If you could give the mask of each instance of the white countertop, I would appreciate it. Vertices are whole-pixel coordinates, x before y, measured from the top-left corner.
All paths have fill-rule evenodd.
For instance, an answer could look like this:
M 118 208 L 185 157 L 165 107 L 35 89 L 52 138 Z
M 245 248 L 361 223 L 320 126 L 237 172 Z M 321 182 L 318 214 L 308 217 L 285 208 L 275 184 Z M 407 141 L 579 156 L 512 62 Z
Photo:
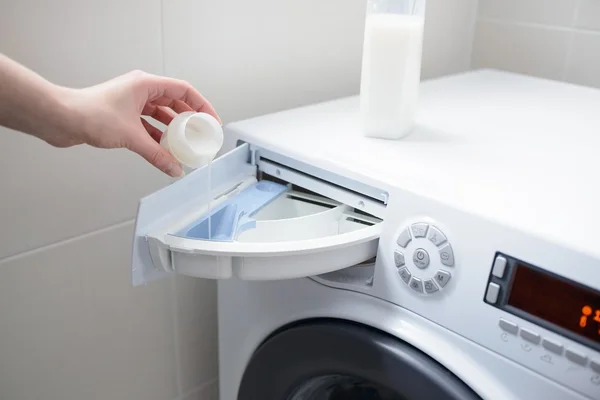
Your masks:
M 226 128 L 243 139 L 347 176 L 373 183 L 387 190 L 392 187 L 399 187 L 437 200 L 457 208 L 569 246 L 600 258 L 600 141 L 600 90 L 490 70 L 482 70 L 424 82 L 422 86 L 417 129 L 408 137 L 397 141 L 365 138 L 360 133 L 357 96 L 285 111 L 230 124 Z

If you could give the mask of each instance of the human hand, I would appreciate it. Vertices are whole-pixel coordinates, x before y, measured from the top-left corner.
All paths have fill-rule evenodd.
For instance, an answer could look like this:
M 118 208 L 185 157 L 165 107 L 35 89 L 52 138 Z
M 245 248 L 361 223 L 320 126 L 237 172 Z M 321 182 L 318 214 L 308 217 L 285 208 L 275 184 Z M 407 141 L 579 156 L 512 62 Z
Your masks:
M 44 138 L 50 144 L 59 147 L 67 147 L 83 143 L 100 148 L 126 148 L 138 154 L 163 172 L 173 177 L 183 177 L 183 168 L 170 153 L 159 144 L 162 132 L 143 119 L 142 114 L 168 125 L 177 113 L 189 111 L 204 112 L 210 114 L 221 121 L 211 104 L 187 82 L 175 79 L 153 75 L 139 71 L 134 71 L 98 85 L 82 89 L 64 89 L 63 101 L 70 111 L 68 118 L 74 118 L 71 128 L 59 136 Z

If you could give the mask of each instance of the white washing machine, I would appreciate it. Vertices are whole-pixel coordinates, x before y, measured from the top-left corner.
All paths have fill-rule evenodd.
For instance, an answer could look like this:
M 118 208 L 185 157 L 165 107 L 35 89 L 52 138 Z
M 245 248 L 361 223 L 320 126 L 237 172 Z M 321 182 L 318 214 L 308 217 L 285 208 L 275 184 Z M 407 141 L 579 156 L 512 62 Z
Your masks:
M 600 399 L 600 157 L 600 91 L 592 89 L 485 69 L 422 83 L 417 129 L 400 142 L 361 137 L 357 96 L 258 117 L 226 126 L 226 150 L 216 161 L 140 201 L 132 257 L 134 286 L 177 273 L 194 278 L 219 279 L 220 396 L 222 400 L 253 400 L 558 399 Z

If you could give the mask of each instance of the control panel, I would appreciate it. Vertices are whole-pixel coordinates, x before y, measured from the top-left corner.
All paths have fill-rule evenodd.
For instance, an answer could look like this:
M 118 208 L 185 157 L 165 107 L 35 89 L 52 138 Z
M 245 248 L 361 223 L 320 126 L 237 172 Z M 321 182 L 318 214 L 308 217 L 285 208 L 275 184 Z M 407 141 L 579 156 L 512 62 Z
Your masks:
M 397 247 L 394 251 L 394 260 L 400 279 L 411 289 L 415 292 L 424 295 L 434 295 L 447 288 L 453 274 L 452 269 L 455 265 L 455 258 L 452 246 L 446 235 L 437 226 L 424 222 L 416 222 L 402 229 L 398 235 L 396 241 Z
M 505 254 L 497 253 L 494 259 L 493 265 L 488 281 L 484 301 L 495 307 L 575 341 L 583 345 L 600 351 L 600 292 Z M 523 333 L 525 338 L 534 339 L 539 342 L 534 336 Z
M 538 361 L 537 371 L 551 375 L 562 369 L 560 376 L 570 386 L 587 394 L 594 393 L 593 398 L 600 398 L 600 331 L 600 291 L 591 288 L 506 254 L 499 252 L 495 254 L 484 294 L 483 301 L 489 305 L 504 312 L 503 317 L 497 320 L 501 341 L 505 343 L 504 349 L 509 351 L 511 343 L 515 343 L 520 359 L 532 354 Z

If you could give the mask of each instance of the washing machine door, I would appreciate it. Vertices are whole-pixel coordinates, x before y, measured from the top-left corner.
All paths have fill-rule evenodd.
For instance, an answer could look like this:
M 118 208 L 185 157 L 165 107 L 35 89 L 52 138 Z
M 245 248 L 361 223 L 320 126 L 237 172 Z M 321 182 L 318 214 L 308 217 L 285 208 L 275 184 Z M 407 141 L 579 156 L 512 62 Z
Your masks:
M 467 400 L 480 398 L 462 381 L 434 360 L 408 344 L 390 335 L 375 329 L 349 322 L 330 320 L 319 320 L 314 322 L 302 323 L 282 330 L 274 334 L 259 347 L 248 364 L 238 392 L 238 400 L 421 400 L 425 399 L 446 400 Z

